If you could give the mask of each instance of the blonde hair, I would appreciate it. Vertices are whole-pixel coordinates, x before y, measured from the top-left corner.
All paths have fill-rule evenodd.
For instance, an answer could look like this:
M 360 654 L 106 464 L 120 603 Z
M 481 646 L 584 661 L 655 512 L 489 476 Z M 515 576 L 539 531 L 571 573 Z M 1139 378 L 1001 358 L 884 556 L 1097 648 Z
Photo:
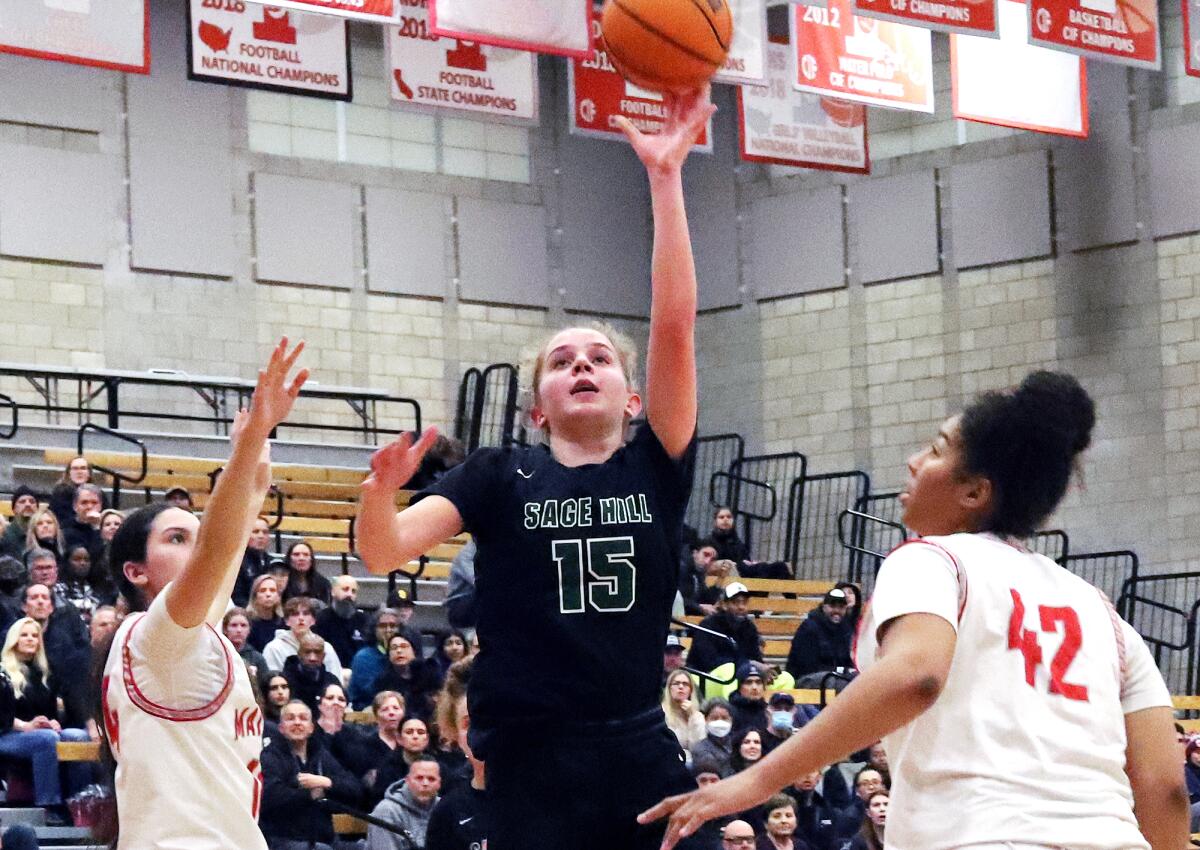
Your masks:
M 685 721 L 688 716 L 682 713 L 675 702 L 671 699 L 670 690 L 672 683 L 680 677 L 686 678 L 691 690 L 690 699 L 694 701 L 696 694 L 696 685 L 690 674 L 686 670 L 675 669 L 667 678 L 663 691 L 662 706 L 664 713 L 669 716 L 674 715 Z
M 627 386 L 632 390 L 636 389 L 636 379 L 638 355 L 637 348 L 631 338 L 607 322 L 591 321 L 585 324 L 560 328 L 545 337 L 534 347 L 526 349 L 522 354 L 519 374 L 522 409 L 527 413 L 537 402 L 537 389 L 542 376 L 550 342 L 563 331 L 578 328 L 593 330 L 605 336 L 611 342 L 626 379 Z
M 26 533 L 26 550 L 37 548 L 45 548 L 36 535 L 36 527 L 42 518 L 47 516 L 54 521 L 56 531 L 55 536 L 57 547 L 56 555 L 60 557 L 65 554 L 65 542 L 58 517 L 48 508 L 40 508 L 29 520 Z
M 29 617 L 24 617 L 15 621 L 8 631 L 0 655 L 0 665 L 7 674 L 12 683 L 14 695 L 20 697 L 24 692 L 27 682 L 25 671 L 25 663 L 18 659 L 15 652 L 15 647 L 21 631 L 26 624 L 31 624 L 37 629 L 39 641 L 38 651 L 30 663 L 37 666 L 42 674 L 43 682 L 47 684 L 49 677 L 49 669 L 44 644 L 42 628 L 37 621 Z
M 251 586 L 246 608 L 247 618 L 251 621 L 263 619 L 267 619 L 259 614 L 256 604 L 257 593 L 264 581 L 269 580 L 276 584 L 276 588 L 281 600 L 282 594 L 278 587 L 278 583 L 272 574 L 268 572 L 256 577 Z M 276 618 L 283 619 L 282 603 L 278 600 L 272 613 Z

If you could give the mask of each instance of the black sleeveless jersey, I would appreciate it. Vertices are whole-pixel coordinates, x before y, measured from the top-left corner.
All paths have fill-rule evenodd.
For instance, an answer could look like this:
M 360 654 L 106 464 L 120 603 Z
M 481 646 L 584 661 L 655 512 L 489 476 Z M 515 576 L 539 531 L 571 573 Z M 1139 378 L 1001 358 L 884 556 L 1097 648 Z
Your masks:
M 648 424 L 604 463 L 567 468 L 556 461 L 546 447 L 479 450 L 420 495 L 441 494 L 455 505 L 479 547 L 475 562 L 480 651 L 473 668 L 469 697 L 472 726 L 484 729 L 535 722 L 616 720 L 658 705 L 665 642 L 676 589 L 681 528 L 692 484 L 695 442 L 680 461 L 671 459 Z

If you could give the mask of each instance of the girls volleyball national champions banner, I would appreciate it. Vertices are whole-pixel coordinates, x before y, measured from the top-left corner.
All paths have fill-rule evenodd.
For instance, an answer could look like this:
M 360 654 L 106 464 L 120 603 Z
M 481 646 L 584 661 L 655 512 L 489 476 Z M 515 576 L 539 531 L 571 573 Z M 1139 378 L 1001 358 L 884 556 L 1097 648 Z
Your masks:
M 766 80 L 765 53 L 767 39 L 766 0 L 728 0 L 733 23 L 733 38 L 725 63 L 713 78 L 715 82 L 722 82 L 737 85 L 748 83 L 758 84 Z
M 854 0 L 854 10 L 857 15 L 872 17 L 903 23 L 910 23 L 933 30 L 995 36 L 997 32 L 996 5 L 997 0 Z
M 859 173 L 869 173 L 866 126 L 866 109 L 863 105 L 797 91 L 792 87 L 791 48 L 787 44 L 767 45 L 768 82 L 763 86 L 744 86 L 738 88 L 741 158 L 750 161 Z
M 790 5 L 792 43 L 796 58 L 795 87 L 803 91 L 880 106 L 932 113 L 934 109 L 934 83 L 932 79 L 931 33 L 929 29 L 855 16 L 849 0 L 830 0 L 829 7 Z
M 589 29 L 593 16 L 592 0 L 473 0 L 429 0 L 430 23 L 435 34 L 510 48 L 584 58 L 590 51 Z
M 150 73 L 149 34 L 149 0 L 6 0 L 0 9 L 0 51 L 14 54 L 137 73 Z
M 1032 42 L 1048 48 L 1078 53 L 1086 57 L 1157 70 L 1161 65 L 1157 0 L 1030 0 L 1030 37 Z
M 1183 29 L 1185 64 L 1186 73 L 1193 76 L 1200 76 L 1200 0 L 1182 0 L 1183 10 Z
M 397 6 L 404 0 L 271 0 L 270 5 L 292 9 L 301 12 L 312 12 L 383 23 L 393 21 L 398 13 Z M 229 5 L 237 0 L 206 0 L 207 5 L 217 8 Z

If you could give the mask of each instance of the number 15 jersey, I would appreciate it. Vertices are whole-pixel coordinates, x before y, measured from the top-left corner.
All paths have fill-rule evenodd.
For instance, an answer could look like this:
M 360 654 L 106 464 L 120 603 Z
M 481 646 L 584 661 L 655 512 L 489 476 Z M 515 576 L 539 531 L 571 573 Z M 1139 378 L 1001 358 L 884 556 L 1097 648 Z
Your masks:
M 863 620 L 856 651 L 860 669 L 869 669 L 876 659 L 878 629 L 891 619 L 911 613 L 932 613 L 948 621 L 957 631 L 956 647 L 945 688 L 930 710 L 884 739 L 893 781 L 885 845 L 892 850 L 942 850 L 1008 843 L 1090 850 L 1131 850 L 1148 847 L 1134 819 L 1132 792 L 1124 771 L 1126 740 L 1124 714 L 1171 703 L 1169 693 L 1141 637 L 1120 618 L 1100 591 L 1047 558 L 986 534 L 958 534 L 910 541 L 890 554 L 881 568 L 874 593 Z
M 680 461 L 670 458 L 648 425 L 603 463 L 568 468 L 557 462 L 546 447 L 478 450 L 421 495 L 443 495 L 455 505 L 478 547 L 475 564 L 480 653 L 474 664 L 469 696 L 472 727 L 487 730 L 514 724 L 617 720 L 657 706 L 665 641 L 676 588 L 682 522 L 691 488 L 694 442 Z

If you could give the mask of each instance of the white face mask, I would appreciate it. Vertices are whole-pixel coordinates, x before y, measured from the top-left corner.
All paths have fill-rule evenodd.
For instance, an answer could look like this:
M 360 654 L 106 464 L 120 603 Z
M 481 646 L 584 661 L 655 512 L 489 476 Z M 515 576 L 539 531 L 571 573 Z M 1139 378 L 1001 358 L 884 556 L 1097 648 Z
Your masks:
M 730 734 L 732 727 L 732 722 L 728 720 L 712 720 L 707 723 L 706 727 L 708 734 L 718 738 L 724 738 Z

